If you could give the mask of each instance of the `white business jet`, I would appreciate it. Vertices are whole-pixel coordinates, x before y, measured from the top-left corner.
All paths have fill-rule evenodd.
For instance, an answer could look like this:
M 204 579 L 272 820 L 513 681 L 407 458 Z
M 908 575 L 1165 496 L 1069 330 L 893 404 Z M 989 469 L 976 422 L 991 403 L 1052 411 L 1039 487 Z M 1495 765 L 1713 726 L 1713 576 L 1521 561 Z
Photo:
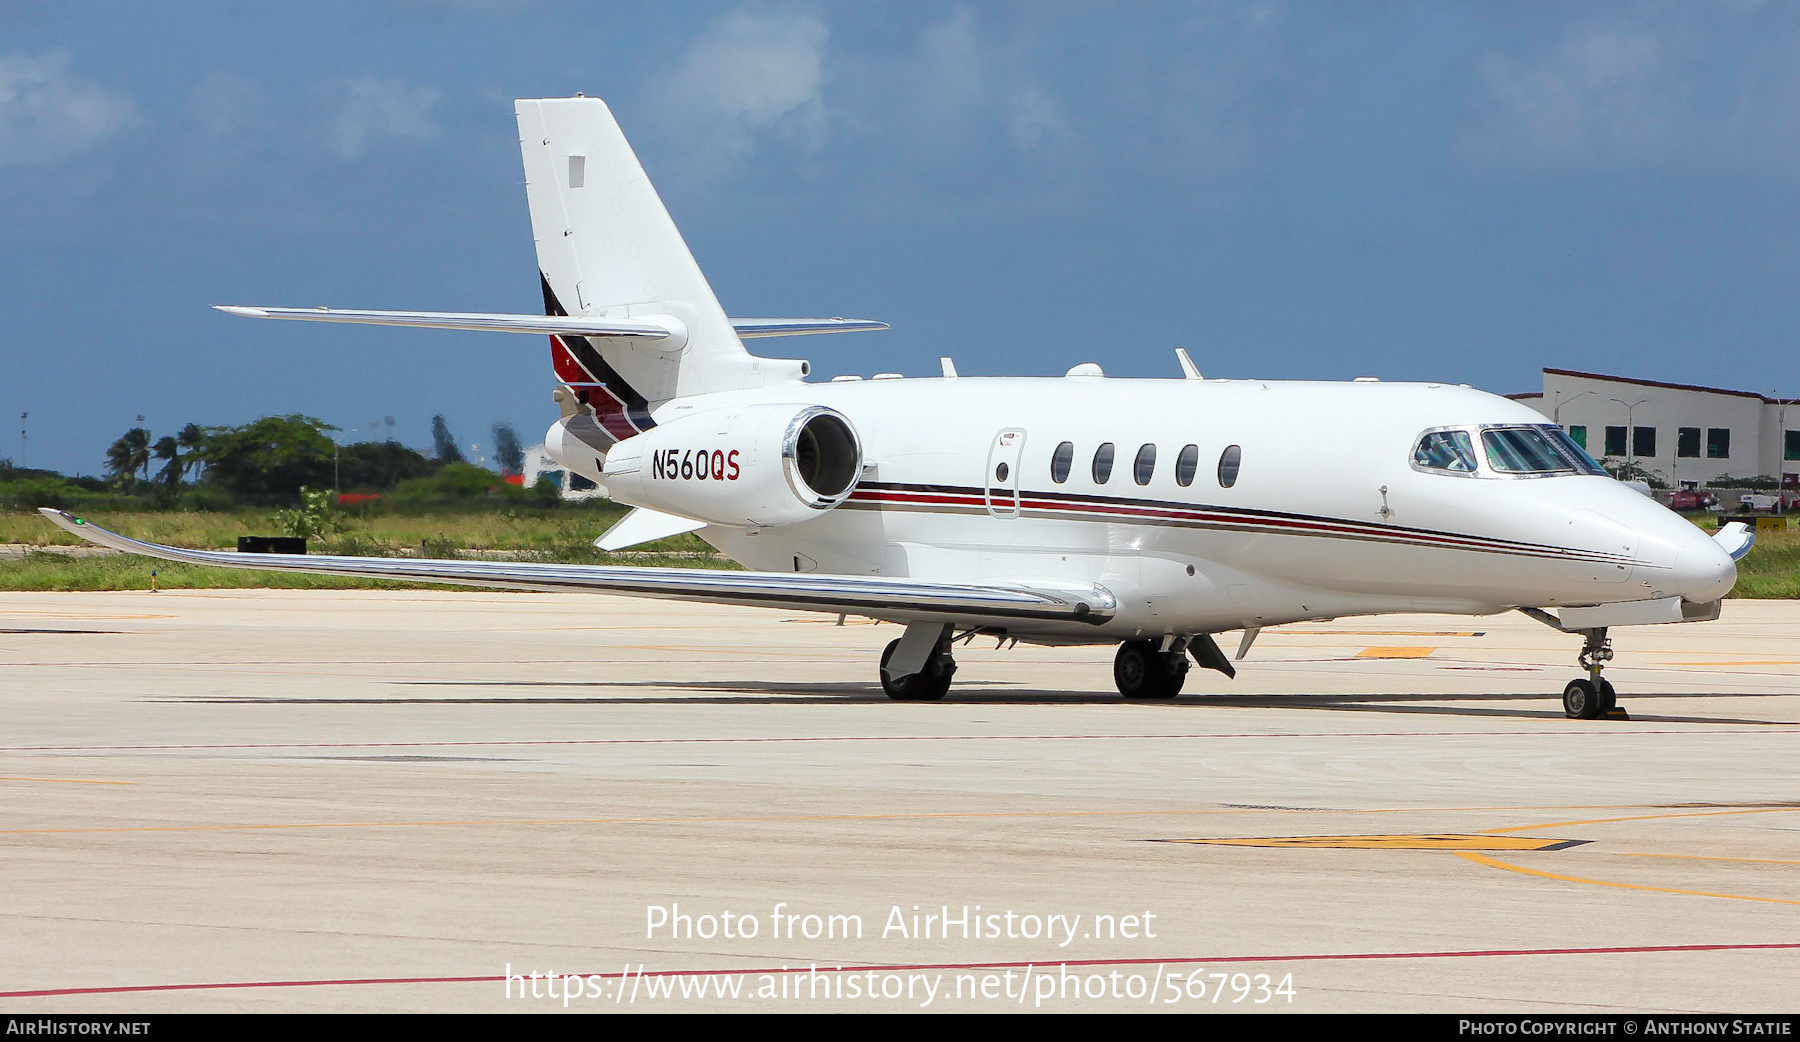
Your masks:
M 1516 609 L 1586 640 L 1578 658 L 1586 672 L 1563 691 L 1568 717 L 1620 715 L 1602 671 L 1611 654 L 1608 627 L 1716 619 L 1752 537 L 1739 525 L 1715 538 L 1608 476 L 1559 428 L 1519 403 L 1457 385 L 1206 379 L 1178 349 L 1184 379 L 1112 380 L 1090 362 L 1058 378 L 961 378 L 946 358 L 942 378 L 808 381 L 809 363 L 750 355 L 745 338 L 886 328 L 881 323 L 841 319 L 736 319 L 722 310 L 608 108 L 596 98 L 517 101 L 516 112 L 545 307 L 543 316 L 221 307 L 232 314 L 265 318 L 549 334 L 561 415 L 546 435 L 549 454 L 635 509 L 596 542 L 610 551 L 692 530 L 751 571 L 229 553 L 181 549 L 129 539 L 53 510 L 49 518 L 89 541 L 148 556 L 193 563 L 549 591 L 584 590 L 851 614 L 905 625 L 880 658 L 881 687 L 895 700 L 938 700 L 952 683 L 954 644 L 979 635 L 1049 645 L 1117 644 L 1114 679 L 1125 698 L 1174 698 L 1193 661 L 1232 677 L 1236 670 L 1212 635 L 1240 630 L 1239 660 L 1263 627 L 1394 611 L 1481 615 Z

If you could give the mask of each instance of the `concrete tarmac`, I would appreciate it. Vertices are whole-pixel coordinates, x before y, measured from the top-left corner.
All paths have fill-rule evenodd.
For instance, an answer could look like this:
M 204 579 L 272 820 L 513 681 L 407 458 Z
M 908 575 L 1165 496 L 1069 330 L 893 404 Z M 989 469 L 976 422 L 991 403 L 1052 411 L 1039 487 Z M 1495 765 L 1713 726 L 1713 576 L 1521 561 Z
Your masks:
M 1195 669 L 1177 702 L 1128 705 L 1113 692 L 1110 649 L 959 647 L 956 685 L 941 704 L 892 704 L 875 681 L 877 655 L 899 628 L 822 616 L 594 596 L 376 591 L 0 594 L 0 1009 L 15 1012 L 244 1010 L 638 1012 L 671 1010 L 1660 1011 L 1793 1011 L 1800 951 L 1800 604 L 1738 600 L 1714 623 L 1615 630 L 1614 680 L 1631 721 L 1567 721 L 1558 702 L 1579 641 L 1520 616 L 1349 619 L 1264 632 L 1235 681 Z

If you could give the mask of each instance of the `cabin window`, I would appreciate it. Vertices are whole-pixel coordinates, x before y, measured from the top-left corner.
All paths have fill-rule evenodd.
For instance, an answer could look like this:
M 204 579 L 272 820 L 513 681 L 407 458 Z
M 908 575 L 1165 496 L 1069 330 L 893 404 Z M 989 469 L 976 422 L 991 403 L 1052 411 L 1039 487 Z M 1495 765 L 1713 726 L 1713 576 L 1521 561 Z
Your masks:
M 1059 484 L 1066 482 L 1071 469 L 1074 452 L 1073 442 L 1065 441 L 1058 445 L 1054 451 L 1051 463 L 1051 474 L 1053 481 Z
M 1115 451 L 1114 443 L 1107 442 L 1100 445 L 1095 452 L 1092 464 L 1092 474 L 1095 484 L 1105 484 L 1109 481 L 1113 466 Z
M 1154 474 L 1157 451 L 1156 446 L 1152 443 L 1146 443 L 1140 447 L 1135 458 L 1133 475 L 1136 483 L 1141 486 L 1149 484 Z
M 1229 488 L 1233 486 L 1238 478 L 1241 461 L 1241 446 L 1234 444 L 1229 446 L 1222 452 L 1218 467 L 1218 481 L 1221 487 Z
M 1413 461 L 1418 468 L 1473 475 L 1479 467 L 1469 432 L 1458 430 L 1428 432 L 1421 437 L 1414 450 Z
M 1191 485 L 1196 475 L 1199 452 L 1198 445 L 1190 444 L 1183 447 L 1178 456 L 1176 464 L 1175 476 L 1177 484 L 1182 487 L 1187 487 Z

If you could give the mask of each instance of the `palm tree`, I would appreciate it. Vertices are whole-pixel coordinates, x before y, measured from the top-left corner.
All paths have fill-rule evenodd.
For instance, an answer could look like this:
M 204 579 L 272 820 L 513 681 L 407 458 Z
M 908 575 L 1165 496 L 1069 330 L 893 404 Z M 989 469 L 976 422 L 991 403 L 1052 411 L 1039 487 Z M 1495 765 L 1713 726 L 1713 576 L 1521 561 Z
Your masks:
M 177 444 L 182 451 L 182 461 L 185 471 L 196 480 L 198 473 L 205 465 L 202 451 L 205 438 L 205 431 L 195 423 L 189 423 L 184 426 L 176 437 Z
M 152 451 L 153 458 L 166 461 L 157 476 L 157 481 L 171 489 L 180 485 L 182 475 L 185 468 L 185 460 L 182 456 L 177 438 L 171 435 L 165 435 L 156 442 Z
M 140 427 L 133 427 L 107 449 L 107 466 L 111 475 L 127 484 L 133 483 L 137 472 L 141 470 L 147 475 L 148 467 L 151 457 L 149 431 Z

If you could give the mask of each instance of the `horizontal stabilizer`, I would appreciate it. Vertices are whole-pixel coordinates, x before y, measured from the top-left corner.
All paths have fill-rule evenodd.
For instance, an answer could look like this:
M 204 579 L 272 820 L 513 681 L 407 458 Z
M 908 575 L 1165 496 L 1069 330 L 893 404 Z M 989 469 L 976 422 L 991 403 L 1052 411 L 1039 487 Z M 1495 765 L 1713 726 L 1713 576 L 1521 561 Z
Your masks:
M 567 316 L 344 310 L 324 308 L 288 308 L 215 305 L 215 309 L 237 316 L 289 320 L 451 329 L 481 330 L 536 334 L 634 338 L 653 341 L 675 338 L 685 340 L 686 330 L 680 320 L 670 315 L 631 319 L 611 319 L 589 316 Z
M 272 319 L 431 328 L 497 331 L 534 334 L 616 337 L 656 340 L 685 336 L 685 327 L 674 315 L 611 320 L 592 316 L 552 316 L 505 314 L 416 312 L 214 305 L 215 309 L 237 316 Z M 750 318 L 729 320 L 740 338 L 769 337 L 880 330 L 890 328 L 886 323 L 869 320 L 838 318 Z
M 698 530 L 706 526 L 706 522 L 694 520 L 645 508 L 639 507 L 634 509 L 595 541 L 594 545 L 601 550 L 610 552 L 653 541 Z
M 52 507 L 39 511 L 60 527 L 91 543 L 153 558 L 202 565 L 551 592 L 592 592 L 853 614 L 898 621 L 1016 619 L 1104 623 L 1116 613 L 1116 597 L 1101 585 L 1043 582 L 967 585 L 908 578 L 679 568 L 604 566 L 495 561 L 263 554 L 184 549 L 132 539 L 98 527 Z
M 731 318 L 731 323 L 740 338 L 766 337 L 883 330 L 890 328 L 887 323 L 869 320 L 838 318 Z

